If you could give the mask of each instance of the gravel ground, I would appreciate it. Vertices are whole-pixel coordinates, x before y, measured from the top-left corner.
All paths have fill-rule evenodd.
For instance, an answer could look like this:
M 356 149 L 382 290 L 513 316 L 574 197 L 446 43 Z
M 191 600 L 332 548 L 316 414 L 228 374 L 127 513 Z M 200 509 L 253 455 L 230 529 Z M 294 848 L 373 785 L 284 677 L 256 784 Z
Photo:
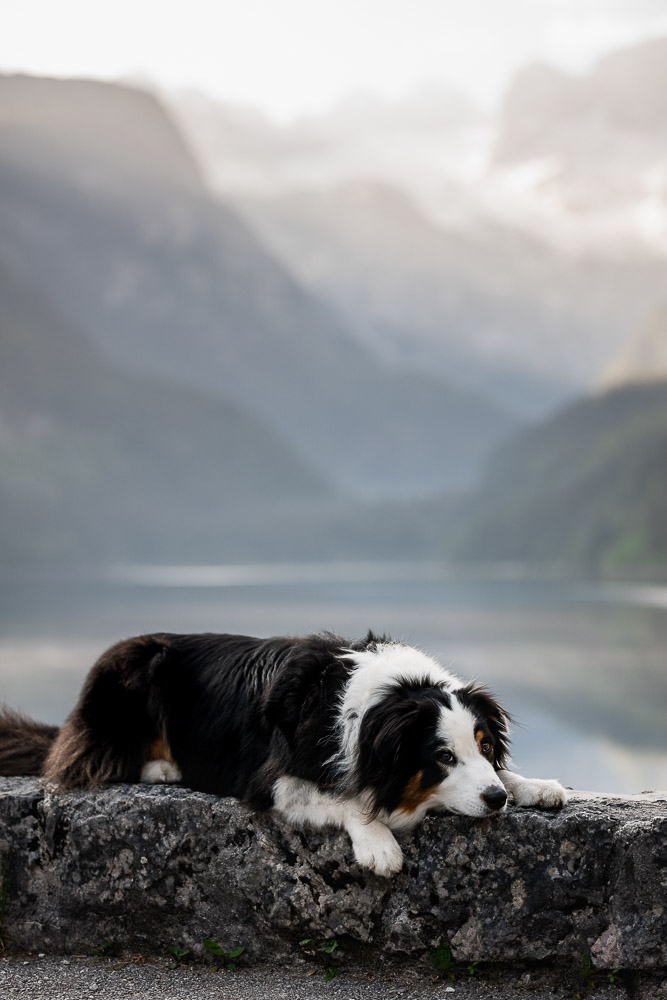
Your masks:
M 142 1000 L 320 1000 L 325 997 L 334 1000 L 431 1000 L 438 997 L 447 1000 L 572 1000 L 579 991 L 584 1000 L 667 1000 L 667 972 L 625 977 L 620 984 L 609 985 L 605 973 L 600 973 L 594 989 L 583 989 L 576 975 L 555 970 L 521 971 L 496 970 L 471 977 L 464 968 L 453 981 L 438 977 L 432 969 L 416 968 L 372 971 L 345 968 L 331 982 L 324 982 L 321 970 L 309 977 L 307 965 L 291 968 L 254 967 L 233 972 L 214 972 L 203 966 L 170 968 L 168 963 L 133 960 L 43 956 L 11 956 L 0 959 L 0 997 L 4 1000 Z

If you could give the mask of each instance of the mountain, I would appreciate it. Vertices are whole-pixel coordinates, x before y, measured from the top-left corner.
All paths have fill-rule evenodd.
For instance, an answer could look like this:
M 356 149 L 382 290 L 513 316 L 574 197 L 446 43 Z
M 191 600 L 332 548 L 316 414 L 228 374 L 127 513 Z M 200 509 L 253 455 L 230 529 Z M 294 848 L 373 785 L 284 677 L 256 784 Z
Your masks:
M 646 385 L 628 386 L 580 401 L 544 423 L 520 434 L 494 457 L 480 490 L 450 523 L 449 555 L 475 560 L 509 560 L 582 565 L 593 569 L 667 564 L 667 381 Z
M 210 198 L 180 137 L 157 101 L 130 89 L 104 84 L 9 78 L 0 81 L 0 248 L 16 271 L 41 290 L 117 364 L 131 372 L 197 388 L 233 402 L 268 422 L 321 474 L 356 496 L 399 498 L 464 487 L 473 480 L 486 454 L 517 422 L 502 407 L 443 378 L 380 362 L 349 333 L 336 310 L 300 287 L 233 208 Z M 48 120 L 23 110 L 42 95 L 49 109 Z M 149 138 L 135 150 L 131 140 L 144 132 Z M 98 104 L 99 89 L 115 92 Z
M 599 60 L 588 73 L 575 77 L 544 64 L 535 64 L 519 73 L 508 90 L 502 106 L 494 154 L 495 167 L 513 168 L 533 164 L 534 194 L 573 219 L 597 218 L 600 247 L 624 227 L 626 232 L 659 241 L 664 251 L 665 150 L 667 146 L 667 38 L 657 38 L 617 51 Z
M 68 177 L 74 187 L 90 193 L 115 191 L 121 195 L 129 185 L 157 186 L 177 191 L 198 192 L 201 188 L 200 173 L 179 132 L 152 96 L 138 89 L 117 87 L 93 80 L 53 80 L 22 75 L 0 76 L 0 130 L 3 162 L 13 162 L 20 166 L 38 165 L 48 174 Z
M 530 348 L 538 331 L 546 356 L 549 340 L 558 338 L 561 323 L 555 313 L 546 320 L 522 292 L 516 280 L 515 255 L 529 257 L 533 248 L 519 246 L 521 238 L 506 237 L 513 251 L 499 258 L 494 245 L 473 232 L 447 231 L 428 220 L 406 193 L 379 181 L 356 180 L 323 191 L 299 190 L 275 198 L 243 199 L 243 211 L 270 248 L 290 267 L 302 283 L 341 312 L 348 327 L 376 354 L 399 364 L 455 377 L 524 417 L 558 402 L 574 391 L 567 373 L 552 378 L 550 365 L 531 364 Z
M 381 358 L 460 382 L 531 418 L 545 416 L 564 402 L 588 391 L 648 311 L 663 298 L 667 239 L 667 140 L 665 39 L 656 39 L 608 54 L 579 76 L 544 65 L 529 67 L 515 77 L 496 117 L 480 115 L 437 92 L 391 103 L 359 95 L 331 113 L 279 125 L 257 114 L 192 95 L 168 98 L 217 191 L 235 196 L 261 237 L 309 290 L 343 313 L 347 329 Z
M 242 200 L 244 212 L 273 252 L 289 266 L 303 284 L 342 313 L 348 328 L 379 356 L 399 364 L 455 378 L 523 416 L 539 417 L 587 389 L 664 283 L 664 261 L 636 254 L 623 257 L 595 253 L 561 256 L 543 240 L 488 221 L 457 229 L 433 222 L 406 193 L 379 181 L 357 180 L 324 190 L 296 190 L 278 197 Z
M 495 154 L 497 160 L 524 160 L 555 153 L 566 153 L 582 164 L 595 146 L 615 135 L 619 147 L 627 141 L 629 132 L 655 142 L 655 149 L 667 131 L 667 38 L 658 38 L 615 51 L 599 59 L 588 73 L 578 76 L 570 75 L 545 64 L 535 64 L 524 69 L 515 78 L 505 96 Z M 596 125 L 596 133 L 583 143 L 585 128 Z
M 241 409 L 196 390 L 125 372 L 110 362 L 87 337 L 60 314 L 44 296 L 20 280 L 0 261 L 0 534 L 0 564 L 40 561 L 79 562 L 224 558 L 228 552 L 252 554 L 254 534 L 289 511 L 306 512 L 329 501 L 333 491 L 297 459 L 275 434 Z

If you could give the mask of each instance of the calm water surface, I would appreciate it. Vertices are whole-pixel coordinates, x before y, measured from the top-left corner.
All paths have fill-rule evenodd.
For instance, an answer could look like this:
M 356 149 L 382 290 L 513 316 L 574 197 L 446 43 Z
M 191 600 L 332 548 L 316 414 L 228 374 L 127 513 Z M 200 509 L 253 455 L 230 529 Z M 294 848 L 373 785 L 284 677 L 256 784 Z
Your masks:
M 54 576 L 50 579 L 0 577 L 0 699 L 46 721 L 60 723 L 74 703 L 85 672 L 107 645 L 123 637 L 149 631 L 228 631 L 265 636 L 328 629 L 350 636 L 361 636 L 369 627 L 426 650 L 464 679 L 475 678 L 487 684 L 516 719 L 513 738 L 515 769 L 534 776 L 555 777 L 576 788 L 622 793 L 667 787 L 667 588 L 503 577 L 450 577 L 440 566 L 368 565 L 122 568 L 106 576 Z

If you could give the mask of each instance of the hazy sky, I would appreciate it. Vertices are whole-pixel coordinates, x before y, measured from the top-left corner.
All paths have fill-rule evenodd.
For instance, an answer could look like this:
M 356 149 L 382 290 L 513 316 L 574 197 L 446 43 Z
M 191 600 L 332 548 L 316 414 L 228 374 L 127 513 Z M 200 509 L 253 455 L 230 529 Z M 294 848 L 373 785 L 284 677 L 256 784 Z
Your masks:
M 600 52 L 667 32 L 666 0 L 112 0 L 1 0 L 0 70 L 45 74 L 148 79 L 169 87 L 193 87 L 234 102 L 253 104 L 279 119 L 327 108 L 352 91 L 370 91 L 387 98 L 400 97 L 424 83 L 451 84 L 489 106 L 496 102 L 510 76 L 521 64 L 543 58 L 570 70 L 584 70 Z

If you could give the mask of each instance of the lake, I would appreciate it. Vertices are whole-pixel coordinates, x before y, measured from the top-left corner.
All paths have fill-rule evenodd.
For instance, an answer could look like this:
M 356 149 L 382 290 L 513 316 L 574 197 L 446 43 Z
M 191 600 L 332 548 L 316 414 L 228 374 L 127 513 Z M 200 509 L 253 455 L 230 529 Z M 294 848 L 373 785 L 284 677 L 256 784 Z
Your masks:
M 0 576 L 0 699 L 42 720 L 60 724 L 73 704 L 86 672 L 104 648 L 122 637 L 150 631 L 218 631 L 262 635 L 332 630 L 354 638 L 369 628 L 422 648 L 463 679 L 474 678 L 489 686 L 518 722 L 512 729 L 515 769 L 529 776 L 556 777 L 574 788 L 621 793 L 667 788 L 667 587 L 534 578 L 515 571 L 462 575 L 435 564 L 369 564 L 232 567 L 120 567 L 105 573 L 54 573 L 40 578 L 26 574 Z

